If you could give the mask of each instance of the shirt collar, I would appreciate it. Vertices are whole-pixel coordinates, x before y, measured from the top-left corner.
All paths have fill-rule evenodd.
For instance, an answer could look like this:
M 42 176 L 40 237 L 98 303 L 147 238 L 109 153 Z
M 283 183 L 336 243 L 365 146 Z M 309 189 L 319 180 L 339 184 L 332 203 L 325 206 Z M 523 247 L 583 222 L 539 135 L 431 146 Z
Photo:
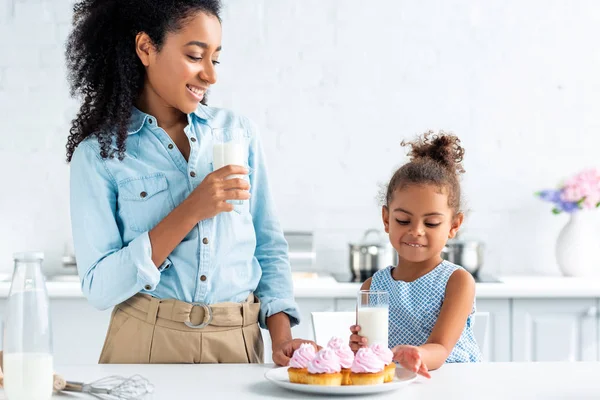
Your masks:
M 142 128 L 147 119 L 152 117 L 152 116 L 141 111 L 135 107 L 133 107 L 127 130 L 128 135 L 132 135 L 138 133 Z M 193 113 L 196 117 L 205 120 L 211 120 L 214 116 L 214 111 L 210 107 L 200 104 L 199 104 L 197 108 Z

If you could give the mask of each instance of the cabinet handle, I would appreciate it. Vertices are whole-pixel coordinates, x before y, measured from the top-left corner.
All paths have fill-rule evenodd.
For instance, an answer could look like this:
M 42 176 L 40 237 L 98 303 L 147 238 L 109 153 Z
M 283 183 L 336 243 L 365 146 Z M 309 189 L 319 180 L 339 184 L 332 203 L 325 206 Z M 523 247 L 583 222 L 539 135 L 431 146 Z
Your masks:
M 598 308 L 595 306 L 593 306 L 589 308 L 585 314 L 585 316 L 589 317 L 590 318 L 594 318 L 598 317 L 599 313 Z

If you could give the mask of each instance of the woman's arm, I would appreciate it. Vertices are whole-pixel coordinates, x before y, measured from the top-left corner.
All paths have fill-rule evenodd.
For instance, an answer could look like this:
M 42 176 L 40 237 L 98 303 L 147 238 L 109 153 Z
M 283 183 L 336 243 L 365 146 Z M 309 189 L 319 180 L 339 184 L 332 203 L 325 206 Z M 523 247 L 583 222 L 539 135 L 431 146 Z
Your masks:
M 101 157 L 88 141 L 81 143 L 74 152 L 70 169 L 70 206 L 73 237 L 78 269 L 83 293 L 94 307 L 104 310 L 131 297 L 143 289 L 153 290 L 159 282 L 161 273 L 152 260 L 152 251 L 150 239 L 146 231 L 128 243 L 123 242 L 116 220 L 117 210 L 117 184 Z
M 292 278 L 288 255 L 288 246 L 279 223 L 271 196 L 263 150 L 256 127 L 248 121 L 249 128 L 253 133 L 250 146 L 249 163 L 253 171 L 250 177 L 251 194 L 250 205 L 256 236 L 256 245 L 255 256 L 261 268 L 262 274 L 255 293 L 261 302 L 259 321 L 263 328 L 268 328 L 272 339 L 273 355 L 274 361 L 281 365 L 286 365 L 293 352 L 303 341 L 292 341 L 291 327 L 298 324 L 300 317 L 298 307 L 294 299 Z
M 78 271 L 82 282 L 82 291 L 92 305 L 100 309 L 105 309 L 124 301 L 142 290 L 153 290 L 160 281 L 160 274 L 166 266 L 166 258 L 200 220 L 211 217 L 222 211 L 231 211 L 233 207 L 224 201 L 228 199 L 248 199 L 248 183 L 241 179 L 224 180 L 227 175 L 247 173 L 246 169 L 238 166 L 228 166 L 208 175 L 192 194 L 170 213 L 149 232 L 144 232 L 129 243 L 123 243 L 116 221 L 117 209 L 117 183 L 109 171 L 104 161 L 89 143 L 83 141 L 76 150 L 71 161 L 71 219 Z

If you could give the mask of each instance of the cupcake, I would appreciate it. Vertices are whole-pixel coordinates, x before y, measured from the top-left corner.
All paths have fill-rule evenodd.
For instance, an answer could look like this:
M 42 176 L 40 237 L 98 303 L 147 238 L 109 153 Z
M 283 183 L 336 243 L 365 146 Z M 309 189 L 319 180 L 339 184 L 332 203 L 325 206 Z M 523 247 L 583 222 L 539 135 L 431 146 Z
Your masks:
M 375 354 L 371 348 L 366 347 L 364 348 L 360 348 L 356 354 L 354 361 L 351 367 L 351 371 L 350 378 L 353 385 L 370 385 L 379 384 L 384 382 L 384 369 L 385 365 L 383 361 Z
M 354 354 L 350 348 L 347 342 L 342 339 L 338 337 L 333 337 L 328 343 L 327 347 L 328 347 L 334 350 L 340 361 L 342 377 L 342 385 L 351 385 L 350 376 L 350 369 L 354 360 Z
M 384 370 L 384 383 L 391 382 L 395 375 L 396 364 L 393 361 L 393 353 L 390 349 L 385 346 L 379 344 L 375 344 L 370 347 L 377 356 L 383 361 L 385 365 Z
M 342 378 L 340 361 L 333 349 L 327 348 L 322 348 L 308 364 L 308 373 L 307 384 L 326 386 L 341 386 Z
M 289 363 L 288 373 L 290 382 L 294 383 L 307 384 L 308 371 L 307 367 L 309 362 L 315 357 L 315 349 L 313 345 L 308 343 L 302 343 L 298 349 L 296 349 Z

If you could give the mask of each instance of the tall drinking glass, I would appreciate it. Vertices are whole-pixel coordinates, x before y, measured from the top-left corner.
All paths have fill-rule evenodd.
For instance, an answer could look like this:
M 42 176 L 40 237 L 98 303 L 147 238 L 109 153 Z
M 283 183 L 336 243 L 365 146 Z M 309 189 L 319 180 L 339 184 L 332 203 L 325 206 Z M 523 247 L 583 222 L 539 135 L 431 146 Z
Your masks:
M 43 257 L 43 253 L 20 253 L 14 255 L 15 265 L 8 299 L 3 339 L 3 358 L 4 388 L 8 400 L 48 400 L 52 398 L 53 382 L 53 364 L 51 327 L 49 311 L 49 303 L 44 278 L 41 268 Z
M 237 165 L 248 168 L 248 143 L 246 139 L 245 130 L 241 128 L 212 128 L 213 142 L 213 170 L 217 170 L 228 165 Z M 230 175 L 226 179 L 238 178 L 243 179 L 247 179 L 247 175 Z M 228 202 L 235 205 L 243 204 L 243 200 L 229 200 Z
M 388 329 L 389 307 L 389 294 L 385 291 L 360 290 L 358 294 L 357 305 L 357 323 L 360 327 L 359 335 L 367 338 L 367 345 L 379 344 L 388 347 Z

